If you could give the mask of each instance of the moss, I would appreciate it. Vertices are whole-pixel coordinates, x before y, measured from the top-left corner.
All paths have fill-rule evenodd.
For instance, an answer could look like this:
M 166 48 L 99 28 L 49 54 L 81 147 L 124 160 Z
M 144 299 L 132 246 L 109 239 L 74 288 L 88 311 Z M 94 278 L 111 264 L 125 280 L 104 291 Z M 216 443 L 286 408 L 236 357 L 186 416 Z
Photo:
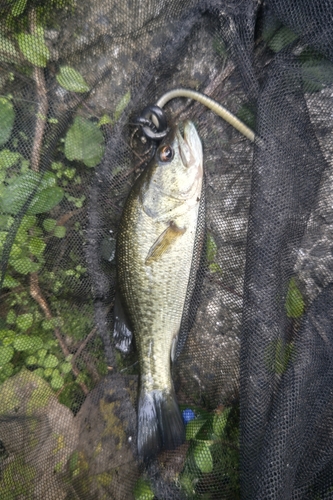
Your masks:
M 33 466 L 25 463 L 22 457 L 18 457 L 6 467 L 2 474 L 2 480 L 0 483 L 0 498 L 4 500 L 18 499 L 20 494 L 26 500 L 33 500 L 33 493 L 34 485 L 33 481 L 36 475 L 36 472 Z
M 36 410 L 44 407 L 48 405 L 51 399 L 54 398 L 54 394 L 48 383 L 43 380 L 39 377 L 32 374 L 33 376 L 34 383 L 38 384 L 36 388 L 33 391 L 29 399 L 27 406 L 27 414 L 33 414 Z
M 88 471 L 89 467 L 88 461 L 87 460 L 83 452 L 79 452 L 78 457 L 77 464 L 77 468 L 75 469 L 76 473 L 75 475 L 77 475 L 80 473 Z
M 25 388 L 24 392 L 27 394 L 32 389 L 27 405 L 26 412 L 31 415 L 35 410 L 46 406 L 54 395 L 47 382 L 46 382 L 32 372 L 25 369 L 22 369 L 19 373 L 4 382 L 0 388 L 1 410 L 1 414 L 7 413 L 12 411 L 16 408 L 22 406 L 22 398 L 19 393 L 21 393 L 23 388 Z
M 54 434 L 55 439 L 56 437 L 57 443 L 56 447 L 53 451 L 53 454 L 55 454 L 62 450 L 65 446 L 65 439 L 64 435 L 58 434 Z
M 55 465 L 54 470 L 55 473 L 59 473 L 63 470 L 64 464 L 61 460 L 60 462 L 59 462 Z
M 115 401 L 108 403 L 104 400 L 100 400 L 100 410 L 106 424 L 106 427 L 104 431 L 103 435 L 112 435 L 117 443 L 117 449 L 120 450 L 123 446 L 126 440 L 126 435 L 124 430 L 124 426 L 126 426 L 126 422 L 122 422 L 116 415 L 115 412 L 119 405 L 119 401 Z M 110 391 L 110 395 L 113 396 L 113 391 Z
M 109 472 L 103 472 L 97 476 L 97 481 L 101 486 L 108 487 L 111 483 L 113 478 L 113 474 Z
M 2 385 L 0 391 L 0 395 L 1 405 L 0 414 L 5 414 L 11 412 L 20 405 L 20 400 L 16 392 L 17 385 L 13 382 L 14 378 L 6 380 Z
M 102 444 L 103 443 L 99 442 L 96 447 L 94 453 L 94 457 L 95 457 L 99 455 L 103 448 Z

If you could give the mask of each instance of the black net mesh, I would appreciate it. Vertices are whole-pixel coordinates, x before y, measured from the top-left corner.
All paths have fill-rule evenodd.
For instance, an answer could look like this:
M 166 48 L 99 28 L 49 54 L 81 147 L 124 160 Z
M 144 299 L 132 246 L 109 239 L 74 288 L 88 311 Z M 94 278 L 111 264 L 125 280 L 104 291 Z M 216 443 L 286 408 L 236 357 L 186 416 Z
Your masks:
M 3 0 L 0 12 L 0 239 L 1 273 L 0 332 L 0 499 L 138 499 L 333 499 L 333 381 L 332 252 L 333 218 L 332 131 L 333 101 L 333 6 L 331 1 L 177 1 L 51 0 Z M 146 107 L 174 87 L 194 88 L 217 100 L 256 132 L 255 145 L 202 105 L 181 97 L 166 104 L 167 119 L 176 125 L 187 119 L 194 121 L 204 147 L 205 211 L 195 249 L 195 264 L 186 301 L 173 376 L 177 397 L 186 427 L 186 441 L 174 450 L 164 450 L 149 463 L 142 463 L 137 456 L 138 353 L 135 348 L 125 357 L 114 348 L 113 332 L 116 279 L 115 252 L 119 223 L 126 198 L 135 180 L 147 166 L 149 148 L 135 140 L 134 118 Z

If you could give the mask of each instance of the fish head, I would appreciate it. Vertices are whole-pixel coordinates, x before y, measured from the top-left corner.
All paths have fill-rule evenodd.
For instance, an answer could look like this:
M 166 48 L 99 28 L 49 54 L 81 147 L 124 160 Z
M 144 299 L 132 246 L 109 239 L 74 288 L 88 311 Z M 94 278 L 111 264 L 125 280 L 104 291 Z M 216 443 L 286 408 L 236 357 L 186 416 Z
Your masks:
M 183 126 L 184 133 L 183 136 L 178 126 L 174 131 L 172 135 L 166 138 L 158 149 L 150 169 L 144 188 L 141 193 L 141 199 L 145 212 L 152 217 L 161 219 L 170 212 L 175 212 L 179 213 L 183 210 L 198 203 L 200 199 L 203 173 L 203 157 L 202 144 L 199 136 L 194 124 L 190 121 L 186 121 Z

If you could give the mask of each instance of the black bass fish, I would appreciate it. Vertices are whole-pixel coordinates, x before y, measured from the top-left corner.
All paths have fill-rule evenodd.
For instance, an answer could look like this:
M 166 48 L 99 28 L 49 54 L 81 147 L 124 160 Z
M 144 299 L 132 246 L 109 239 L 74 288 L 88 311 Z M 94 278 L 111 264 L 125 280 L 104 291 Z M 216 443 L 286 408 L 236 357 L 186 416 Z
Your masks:
M 203 158 L 201 141 L 192 122 L 187 121 L 184 125 L 184 135 L 177 129 L 172 139 L 166 139 L 158 149 L 155 158 L 135 182 L 125 205 L 117 238 L 116 255 L 118 289 L 115 310 L 115 338 L 121 350 L 126 351 L 133 333 L 139 354 L 140 372 L 140 391 L 138 407 L 138 453 L 140 458 L 146 460 L 155 455 L 162 449 L 173 449 L 184 441 L 186 432 L 176 398 L 171 375 L 171 362 L 175 354 L 189 281 L 196 235 L 203 177 Z

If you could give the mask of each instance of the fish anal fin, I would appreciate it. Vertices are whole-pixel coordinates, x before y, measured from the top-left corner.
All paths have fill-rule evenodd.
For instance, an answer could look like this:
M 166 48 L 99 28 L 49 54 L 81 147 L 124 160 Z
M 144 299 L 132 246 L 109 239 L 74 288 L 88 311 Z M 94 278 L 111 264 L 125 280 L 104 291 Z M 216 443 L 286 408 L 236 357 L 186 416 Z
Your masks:
M 115 347 L 119 350 L 124 354 L 128 354 L 130 352 L 132 345 L 132 339 L 133 335 L 128 321 L 125 314 L 121 301 L 118 291 L 115 298 L 114 315 L 114 330 L 113 335 L 115 342 Z
M 154 243 L 150 249 L 146 258 L 145 264 L 148 265 L 157 260 L 171 247 L 174 242 L 186 232 L 186 228 L 180 228 L 171 220 L 168 226 L 161 234 Z

